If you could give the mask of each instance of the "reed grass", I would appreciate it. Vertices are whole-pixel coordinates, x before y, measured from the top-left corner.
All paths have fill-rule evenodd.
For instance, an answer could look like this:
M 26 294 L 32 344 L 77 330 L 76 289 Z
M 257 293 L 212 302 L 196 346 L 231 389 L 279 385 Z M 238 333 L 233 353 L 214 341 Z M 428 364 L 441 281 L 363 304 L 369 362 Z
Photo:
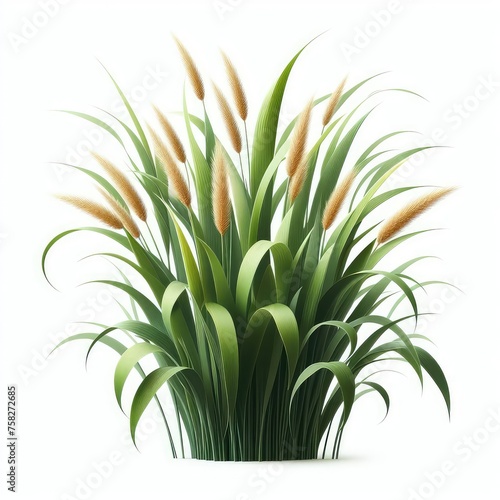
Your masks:
M 194 61 L 182 43 L 176 40 L 195 97 L 188 90 L 182 102 L 184 144 L 159 108 L 156 112 L 166 143 L 155 129 L 146 128 L 112 78 L 129 114 L 129 123 L 117 122 L 112 128 L 99 117 L 77 112 L 72 113 L 104 129 L 123 150 L 123 156 L 148 200 L 144 204 L 130 180 L 112 163 L 95 154 L 106 175 L 78 167 L 102 188 L 107 205 L 66 195 L 59 197 L 105 225 L 66 230 L 54 237 L 43 252 L 42 265 L 45 276 L 49 251 L 62 239 L 76 231 L 93 232 L 121 247 L 122 252 L 102 252 L 119 267 L 123 280 L 97 280 L 128 294 L 131 307 L 122 306 L 124 319 L 105 328 L 96 328 L 63 341 L 87 340 L 90 354 L 97 344 L 113 349 L 119 355 L 113 383 L 117 402 L 129 416 L 131 436 L 135 440 L 138 422 L 150 404 L 158 404 L 165 417 L 166 434 L 173 455 L 213 460 L 278 460 L 338 457 L 343 438 L 356 434 L 350 419 L 360 397 L 378 396 L 389 412 L 389 376 L 380 379 L 378 373 L 390 363 L 409 368 L 423 384 L 424 376 L 434 380 L 450 412 L 450 391 L 442 369 L 426 347 L 427 339 L 414 334 L 414 323 L 421 314 L 415 291 L 434 281 L 420 283 L 410 276 L 411 266 L 425 258 L 418 255 L 388 270 L 384 258 L 415 238 L 425 238 L 426 231 L 406 232 L 407 226 L 452 190 L 445 187 L 417 199 L 387 219 L 386 203 L 405 197 L 417 185 L 386 188 L 388 179 L 407 160 L 427 147 L 395 149 L 387 144 L 405 136 L 398 130 L 368 142 L 361 134 L 377 116 L 372 101 L 379 92 L 362 95 L 366 87 L 378 83 L 378 74 L 347 88 L 345 78 L 332 93 L 310 101 L 281 133 L 279 118 L 286 87 L 299 52 L 280 73 L 256 116 L 251 116 L 241 80 L 228 56 L 223 56 L 237 116 L 218 87 L 213 88 L 223 118 L 206 104 L 203 82 Z M 241 156 L 242 143 L 236 117 L 255 126 L 252 144 L 248 145 L 248 184 L 243 175 Z M 130 373 L 135 370 L 141 376 L 130 406 L 123 401 L 124 388 L 131 389 Z M 166 383 L 175 415 L 164 415 L 165 400 L 157 394 Z M 148 234 L 140 234 L 134 219 L 147 220 Z M 229 132 L 230 148 L 225 146 L 219 133 L 225 128 Z M 190 188 L 178 165 L 189 165 Z M 414 92 L 380 88 L 408 96 L 415 99 Z M 118 332 L 126 332 L 134 342 L 123 342 Z M 317 121 L 312 111 L 324 107 L 323 115 Z M 410 313 L 395 315 L 403 302 Z

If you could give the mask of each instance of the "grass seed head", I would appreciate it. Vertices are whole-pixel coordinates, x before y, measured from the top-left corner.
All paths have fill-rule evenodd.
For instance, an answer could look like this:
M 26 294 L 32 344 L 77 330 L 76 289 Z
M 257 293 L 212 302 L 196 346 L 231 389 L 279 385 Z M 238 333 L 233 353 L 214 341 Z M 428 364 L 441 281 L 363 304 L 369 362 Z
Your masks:
M 329 100 L 323 116 L 323 120 L 322 123 L 324 127 L 330 122 L 333 116 L 343 92 L 347 78 L 347 75 L 341 82 L 338 87 L 334 90 Z
M 335 188 L 332 192 L 324 210 L 322 222 L 323 228 L 325 231 L 331 227 L 339 212 L 355 179 L 356 175 L 355 171 L 351 171 Z
M 231 215 L 231 202 L 228 183 L 227 172 L 227 167 L 223 149 L 218 141 L 214 151 L 212 166 L 212 197 L 214 222 L 217 229 L 221 235 L 224 235 L 229 227 Z
M 182 43 L 178 38 L 174 37 L 174 39 L 184 64 L 186 71 L 194 92 L 196 96 L 199 100 L 203 101 L 205 96 L 204 84 L 198 69 L 195 63 L 190 54 Z
M 307 175 L 307 168 L 308 166 L 307 157 L 305 157 L 297 168 L 295 173 L 291 179 L 290 178 L 289 195 L 290 201 L 293 203 L 301 191 L 305 180 Z
M 214 91 L 216 96 L 223 119 L 231 142 L 232 146 L 236 153 L 240 154 L 242 149 L 242 141 L 240 132 L 234 115 L 227 100 L 220 89 L 214 84 L 213 85 Z
M 229 81 L 235 104 L 238 114 L 243 121 L 246 121 L 248 114 L 248 105 L 246 95 L 240 78 L 232 62 L 226 54 L 222 51 L 222 55 L 224 62 Z
M 286 167 L 288 176 L 292 178 L 304 159 L 306 148 L 311 115 L 313 104 L 312 98 L 299 116 L 295 126 L 291 144 L 287 159 Z
M 109 208 L 96 202 L 95 201 L 80 197 L 68 195 L 56 195 L 56 198 L 75 207 L 102 222 L 108 226 L 115 229 L 123 229 L 123 224 L 116 214 L 112 212 Z
M 446 188 L 440 188 L 418 198 L 409 203 L 388 219 L 380 229 L 377 238 L 378 243 L 381 244 L 389 240 L 420 215 L 430 208 L 440 200 L 455 190 L 457 188 L 451 187 Z
M 146 221 L 147 217 L 147 211 L 144 203 L 133 185 L 123 172 L 112 163 L 100 155 L 92 151 L 92 155 L 105 171 L 113 182 L 114 182 L 115 186 L 132 210 L 142 221 Z
M 136 223 L 133 219 L 131 215 L 119 202 L 106 191 L 100 188 L 99 189 L 100 192 L 105 199 L 112 210 L 120 220 L 123 226 L 133 237 L 137 239 L 140 235 L 140 231 Z
M 182 163 L 186 163 L 186 155 L 185 150 L 182 143 L 167 117 L 155 106 L 153 106 L 154 109 L 161 126 L 177 159 Z
M 152 128 L 148 126 L 148 129 L 152 137 L 155 151 L 165 171 L 169 184 L 173 189 L 178 199 L 188 208 L 191 206 L 191 193 L 182 173 L 176 161 L 169 151 L 167 147 Z

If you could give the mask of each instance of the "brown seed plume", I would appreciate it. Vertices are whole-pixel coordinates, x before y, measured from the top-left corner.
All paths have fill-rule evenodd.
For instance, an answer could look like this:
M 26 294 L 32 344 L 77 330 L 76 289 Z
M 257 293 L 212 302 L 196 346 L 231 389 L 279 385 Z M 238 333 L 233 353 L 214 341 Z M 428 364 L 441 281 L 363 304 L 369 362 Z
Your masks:
M 66 195 L 55 195 L 58 199 L 75 207 L 81 210 L 104 223 L 105 224 L 115 229 L 122 229 L 123 225 L 120 219 L 110 210 L 106 207 L 94 201 L 84 198 Z
M 323 116 L 323 120 L 322 123 L 324 127 L 330 122 L 341 97 L 347 79 L 347 75 L 341 82 L 338 86 L 333 92 L 329 100 Z
M 109 161 L 95 152 L 91 153 L 94 158 L 101 166 L 115 184 L 115 186 L 132 210 L 142 221 L 146 221 L 147 217 L 147 211 L 143 201 L 130 181 L 122 171 Z
M 182 163 L 186 163 L 186 155 L 185 150 L 182 143 L 167 117 L 155 106 L 153 106 L 154 109 L 161 126 L 177 159 Z
M 379 232 L 377 238 L 378 243 L 381 244 L 389 240 L 417 217 L 430 208 L 441 199 L 456 189 L 452 187 L 447 188 L 440 188 L 409 203 L 384 223 Z
M 335 188 L 332 192 L 324 210 L 322 222 L 323 228 L 325 231 L 330 228 L 338 214 L 356 177 L 356 173 L 352 170 Z
M 218 141 L 214 151 L 212 166 L 212 197 L 214 222 L 217 229 L 221 235 L 224 235 L 230 225 L 231 211 L 231 202 L 229 192 L 226 161 L 223 149 Z
M 233 148 L 238 154 L 241 153 L 242 147 L 242 141 L 241 136 L 236 120 L 227 100 L 224 96 L 220 89 L 213 83 L 213 86 L 222 116 Z
M 302 189 L 307 173 L 307 167 L 308 165 L 307 158 L 304 158 L 293 176 L 290 181 L 289 190 L 289 198 L 292 203 L 297 197 Z
M 286 167 L 288 176 L 293 177 L 302 162 L 304 158 L 306 147 L 308 133 L 311 114 L 313 103 L 312 98 L 300 115 L 295 126 L 291 144 L 287 159 Z
M 243 121 L 246 121 L 248 114 L 248 105 L 246 95 L 242 84 L 239 76 L 232 62 L 227 55 L 223 52 L 221 52 L 224 62 L 229 81 L 235 104 L 238 114 Z
M 139 238 L 140 234 L 140 230 L 130 214 L 125 209 L 119 202 L 106 191 L 100 188 L 99 189 L 100 192 L 121 222 L 124 228 L 135 238 Z
M 205 94 L 203 81 L 196 65 L 194 61 L 189 53 L 185 47 L 175 36 L 174 39 L 184 64 L 186 71 L 194 92 L 197 98 L 202 101 L 204 100 Z
M 188 186 L 180 170 L 176 161 L 170 153 L 166 146 L 155 132 L 149 127 L 147 127 L 153 139 L 154 147 L 156 155 L 158 156 L 164 168 L 169 182 L 179 200 L 187 207 L 191 207 L 191 194 Z

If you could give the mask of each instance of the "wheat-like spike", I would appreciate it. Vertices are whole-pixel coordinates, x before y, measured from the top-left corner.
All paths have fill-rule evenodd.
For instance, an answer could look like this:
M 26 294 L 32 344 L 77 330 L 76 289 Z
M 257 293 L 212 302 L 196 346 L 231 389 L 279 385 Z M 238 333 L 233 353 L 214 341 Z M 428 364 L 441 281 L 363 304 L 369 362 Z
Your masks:
M 167 147 L 152 128 L 148 126 L 148 130 L 152 137 L 156 155 L 158 156 L 165 170 L 169 184 L 170 184 L 179 200 L 188 208 L 191 206 L 191 194 L 188 186 L 174 158 L 170 153 Z
M 220 89 L 213 83 L 213 86 L 222 116 L 233 148 L 236 152 L 236 153 L 240 154 L 242 149 L 242 141 L 240 132 L 233 113 L 227 100 L 224 96 Z
M 230 85 L 233 96 L 235 102 L 236 108 L 240 117 L 244 121 L 246 121 L 248 114 L 248 105 L 246 95 L 240 78 L 232 62 L 227 55 L 223 52 L 221 52 L 224 62 Z
M 221 144 L 217 142 L 214 152 L 212 164 L 212 197 L 214 222 L 217 229 L 221 235 L 224 235 L 229 227 L 231 215 L 231 202 L 228 185 L 226 159 Z
M 338 86 L 333 92 L 329 100 L 323 116 L 323 120 L 322 123 L 324 128 L 330 122 L 341 97 L 347 79 L 347 75 L 341 82 Z
M 182 163 L 186 163 L 186 155 L 184 147 L 176 132 L 167 118 L 156 106 L 153 106 L 155 112 L 164 132 L 175 155 L 178 160 Z
M 99 191 L 106 200 L 113 211 L 122 223 L 124 228 L 135 238 L 139 238 L 140 234 L 140 230 L 130 214 L 119 202 L 106 191 L 99 187 Z
M 199 100 L 203 101 L 205 96 L 204 84 L 198 69 L 192 58 L 190 54 L 182 43 L 178 38 L 174 36 L 174 40 L 176 44 L 182 59 L 189 79 L 191 83 L 193 89 L 196 96 Z
M 386 221 L 379 231 L 377 238 L 378 243 L 381 244 L 389 240 L 417 217 L 430 208 L 441 199 L 456 189 L 457 188 L 452 187 L 440 188 L 413 201 L 408 204 Z
M 311 115 L 313 104 L 312 98 L 300 115 L 295 126 L 291 144 L 287 159 L 286 167 L 288 176 L 292 178 L 304 159 Z
M 356 177 L 356 172 L 353 170 L 338 184 L 332 192 L 324 210 L 322 222 L 323 228 L 325 231 L 330 228 L 338 214 Z
M 91 154 L 94 158 L 101 166 L 109 176 L 124 199 L 134 212 L 142 221 L 146 221 L 147 217 L 147 211 L 143 201 L 130 181 L 123 172 L 108 160 L 93 151 Z
M 56 198 L 81 210 L 104 223 L 105 224 L 115 229 L 122 229 L 123 225 L 120 219 L 110 210 L 106 207 L 92 200 L 75 196 L 65 195 L 56 195 Z

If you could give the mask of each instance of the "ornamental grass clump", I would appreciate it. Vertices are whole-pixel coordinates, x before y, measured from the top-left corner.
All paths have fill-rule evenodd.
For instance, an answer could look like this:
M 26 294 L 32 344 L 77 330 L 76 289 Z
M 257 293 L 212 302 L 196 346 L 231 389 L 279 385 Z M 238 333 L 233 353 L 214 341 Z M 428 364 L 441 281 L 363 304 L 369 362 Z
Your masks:
M 155 106 L 155 122 L 142 123 L 113 79 L 130 117 L 126 122 L 112 116 L 115 127 L 97 117 L 78 112 L 70 112 L 105 129 L 123 150 L 122 157 L 113 162 L 94 152 L 95 170 L 74 166 L 96 183 L 95 200 L 60 194 L 61 200 L 81 210 L 98 225 L 66 230 L 51 240 L 43 253 L 42 266 L 45 274 L 47 253 L 63 236 L 82 231 L 97 233 L 122 250 L 97 253 L 118 265 L 122 279 L 97 280 L 128 294 L 130 305 L 121 304 L 125 320 L 92 332 L 76 334 L 63 342 L 80 339 L 90 341 L 89 353 L 99 343 L 119 353 L 113 385 L 120 408 L 125 387 L 131 390 L 133 370 L 140 376 L 130 408 L 126 407 L 133 440 L 142 415 L 151 402 L 162 410 L 173 456 L 215 460 L 275 460 L 338 457 L 343 434 L 357 399 L 369 393 L 379 395 L 389 411 L 389 393 L 376 376 L 380 361 L 403 361 L 423 383 L 425 371 L 438 387 L 450 412 L 450 395 L 446 379 L 438 363 L 422 346 L 427 340 L 413 331 L 420 313 L 414 291 L 425 286 L 407 275 L 410 267 L 425 258 L 417 256 L 387 271 L 380 263 L 403 243 L 427 232 L 408 228 L 413 221 L 452 190 L 439 189 L 415 199 L 394 214 L 384 208 L 417 186 L 383 189 L 387 180 L 405 161 L 425 147 L 396 151 L 385 147 L 387 141 L 402 132 L 394 131 L 360 148 L 358 133 L 376 108 L 365 109 L 382 90 L 358 99 L 366 83 L 375 81 L 376 75 L 349 87 L 345 78 L 331 94 L 302 102 L 302 112 L 279 132 L 279 117 L 287 81 L 301 50 L 280 74 L 258 112 L 248 103 L 244 87 L 232 60 L 221 54 L 228 81 L 210 86 L 210 100 L 198 68 L 185 46 L 175 39 L 189 79 L 182 101 L 182 126 Z M 395 316 L 401 301 L 411 306 L 411 314 Z M 163 410 L 168 400 L 174 405 L 174 418 L 167 418 Z M 251 143 L 246 126 L 254 119 L 255 125 Z

